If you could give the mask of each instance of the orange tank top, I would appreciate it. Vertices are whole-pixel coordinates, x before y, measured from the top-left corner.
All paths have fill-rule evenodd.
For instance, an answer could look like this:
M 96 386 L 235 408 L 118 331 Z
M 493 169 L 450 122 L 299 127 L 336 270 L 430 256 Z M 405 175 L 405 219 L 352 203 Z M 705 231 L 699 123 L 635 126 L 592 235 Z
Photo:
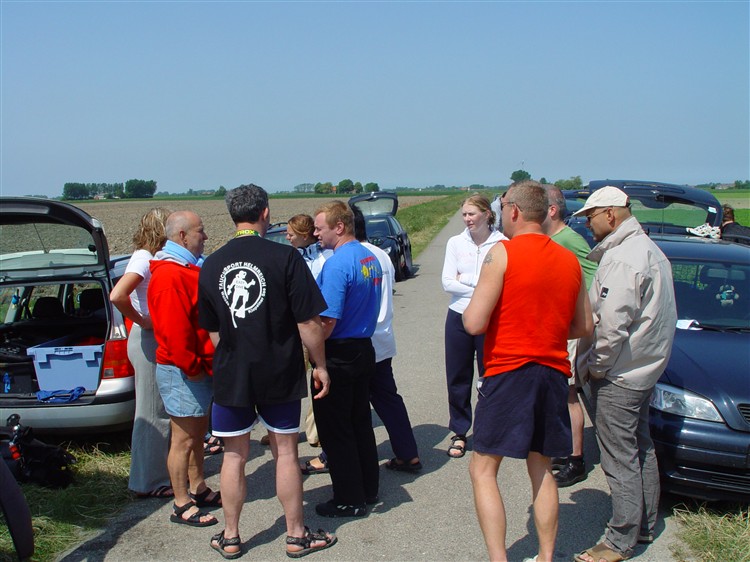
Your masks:
M 501 243 L 505 246 L 508 258 L 501 296 L 491 316 L 485 339 L 484 350 L 485 376 L 491 376 L 514 370 L 530 362 L 548 366 L 561 372 L 570 378 L 571 372 L 567 349 L 567 338 L 582 280 L 581 268 L 575 255 L 552 240 L 548 236 L 539 234 L 523 234 Z

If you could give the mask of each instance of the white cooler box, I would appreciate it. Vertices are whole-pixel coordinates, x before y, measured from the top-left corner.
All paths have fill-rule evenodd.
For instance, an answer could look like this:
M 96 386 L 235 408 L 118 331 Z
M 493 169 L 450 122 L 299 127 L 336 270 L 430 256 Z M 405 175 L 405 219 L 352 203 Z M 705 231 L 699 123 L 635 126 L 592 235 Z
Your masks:
M 87 390 L 95 391 L 98 387 L 103 351 L 103 344 L 97 345 L 74 345 L 69 335 L 27 349 L 27 354 L 33 357 L 34 366 L 40 390 L 48 391 L 61 390 L 71 390 L 77 387 L 83 387 Z

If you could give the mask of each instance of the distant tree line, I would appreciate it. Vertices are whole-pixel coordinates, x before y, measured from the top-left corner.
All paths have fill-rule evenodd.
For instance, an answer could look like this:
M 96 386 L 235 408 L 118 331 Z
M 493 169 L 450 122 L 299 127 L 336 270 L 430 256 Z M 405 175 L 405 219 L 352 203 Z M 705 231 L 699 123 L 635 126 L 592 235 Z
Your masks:
M 110 199 L 115 198 L 153 198 L 157 185 L 155 180 L 149 180 L 131 179 L 123 183 L 82 183 L 70 182 L 64 184 L 62 200 L 80 200 L 100 198 Z
M 379 185 L 374 182 L 369 182 L 363 185 L 360 181 L 354 182 L 350 179 L 343 179 L 336 186 L 329 182 L 317 183 L 312 186 L 312 192 L 319 194 L 353 194 L 365 192 L 376 192 L 380 190 Z M 295 187 L 295 191 L 298 191 L 297 187 L 309 192 L 309 184 L 301 184 Z
M 80 183 L 72 182 L 64 184 L 62 200 L 82 200 L 100 198 L 108 199 L 121 198 L 182 197 L 210 197 L 223 198 L 228 190 L 223 185 L 215 189 L 199 190 L 189 189 L 183 193 L 156 192 L 157 184 L 154 180 L 131 179 L 124 183 Z M 336 186 L 331 182 L 301 183 L 293 187 L 293 193 L 340 194 L 351 194 L 380 191 L 379 185 L 374 182 L 362 183 L 358 181 L 354 182 L 350 179 L 343 179 Z M 441 184 L 417 188 L 405 186 L 395 187 L 400 191 L 410 190 L 455 191 L 499 191 L 507 188 L 507 186 L 488 186 L 480 184 L 472 184 L 468 186 L 448 186 Z M 708 183 L 695 186 L 704 189 L 725 189 L 729 188 L 750 190 L 750 180 L 736 180 L 733 184 L 723 183 Z M 580 176 L 573 176 L 567 179 L 560 179 L 553 182 L 555 186 L 563 190 L 577 190 L 585 187 Z M 520 169 L 513 172 L 510 177 L 512 183 L 533 178 L 527 170 Z M 538 181 L 543 184 L 552 183 L 542 176 Z M 38 197 L 47 197 L 45 194 Z
M 743 181 L 741 180 L 737 180 L 732 184 L 710 183 L 697 185 L 696 187 L 704 189 L 713 189 L 722 188 L 726 189 L 727 187 L 731 186 L 732 189 L 750 189 L 750 180 Z

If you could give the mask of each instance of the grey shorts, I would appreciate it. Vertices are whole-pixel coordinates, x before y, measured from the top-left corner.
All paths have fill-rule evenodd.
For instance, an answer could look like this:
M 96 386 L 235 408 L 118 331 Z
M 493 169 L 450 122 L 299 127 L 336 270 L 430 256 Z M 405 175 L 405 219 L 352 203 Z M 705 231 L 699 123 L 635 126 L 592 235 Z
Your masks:
M 173 417 L 200 417 L 207 416 L 213 395 L 213 385 L 211 377 L 206 377 L 199 381 L 192 381 L 177 366 L 157 364 L 156 369 L 156 380 L 167 414 Z

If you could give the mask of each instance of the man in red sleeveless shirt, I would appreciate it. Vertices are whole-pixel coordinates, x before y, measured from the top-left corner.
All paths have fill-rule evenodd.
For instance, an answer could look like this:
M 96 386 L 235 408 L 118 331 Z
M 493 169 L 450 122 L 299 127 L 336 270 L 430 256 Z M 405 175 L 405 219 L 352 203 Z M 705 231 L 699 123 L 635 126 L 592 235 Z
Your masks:
M 497 481 L 499 466 L 504 457 L 525 459 L 532 486 L 535 525 L 539 539 L 538 562 L 553 560 L 558 523 L 558 490 L 551 468 L 550 457 L 571 454 L 571 432 L 567 404 L 568 387 L 567 378 L 571 376 L 566 340 L 592 334 L 593 320 L 580 265 L 575 255 L 543 234 L 542 225 L 548 210 L 548 197 L 541 183 L 525 181 L 511 187 L 501 200 L 502 223 L 507 240 L 496 244 L 486 256 L 474 294 L 463 318 L 465 329 L 472 334 L 485 333 L 485 374 L 475 412 L 474 449 L 470 469 L 477 515 L 491 560 L 507 560 L 505 544 L 506 515 Z

